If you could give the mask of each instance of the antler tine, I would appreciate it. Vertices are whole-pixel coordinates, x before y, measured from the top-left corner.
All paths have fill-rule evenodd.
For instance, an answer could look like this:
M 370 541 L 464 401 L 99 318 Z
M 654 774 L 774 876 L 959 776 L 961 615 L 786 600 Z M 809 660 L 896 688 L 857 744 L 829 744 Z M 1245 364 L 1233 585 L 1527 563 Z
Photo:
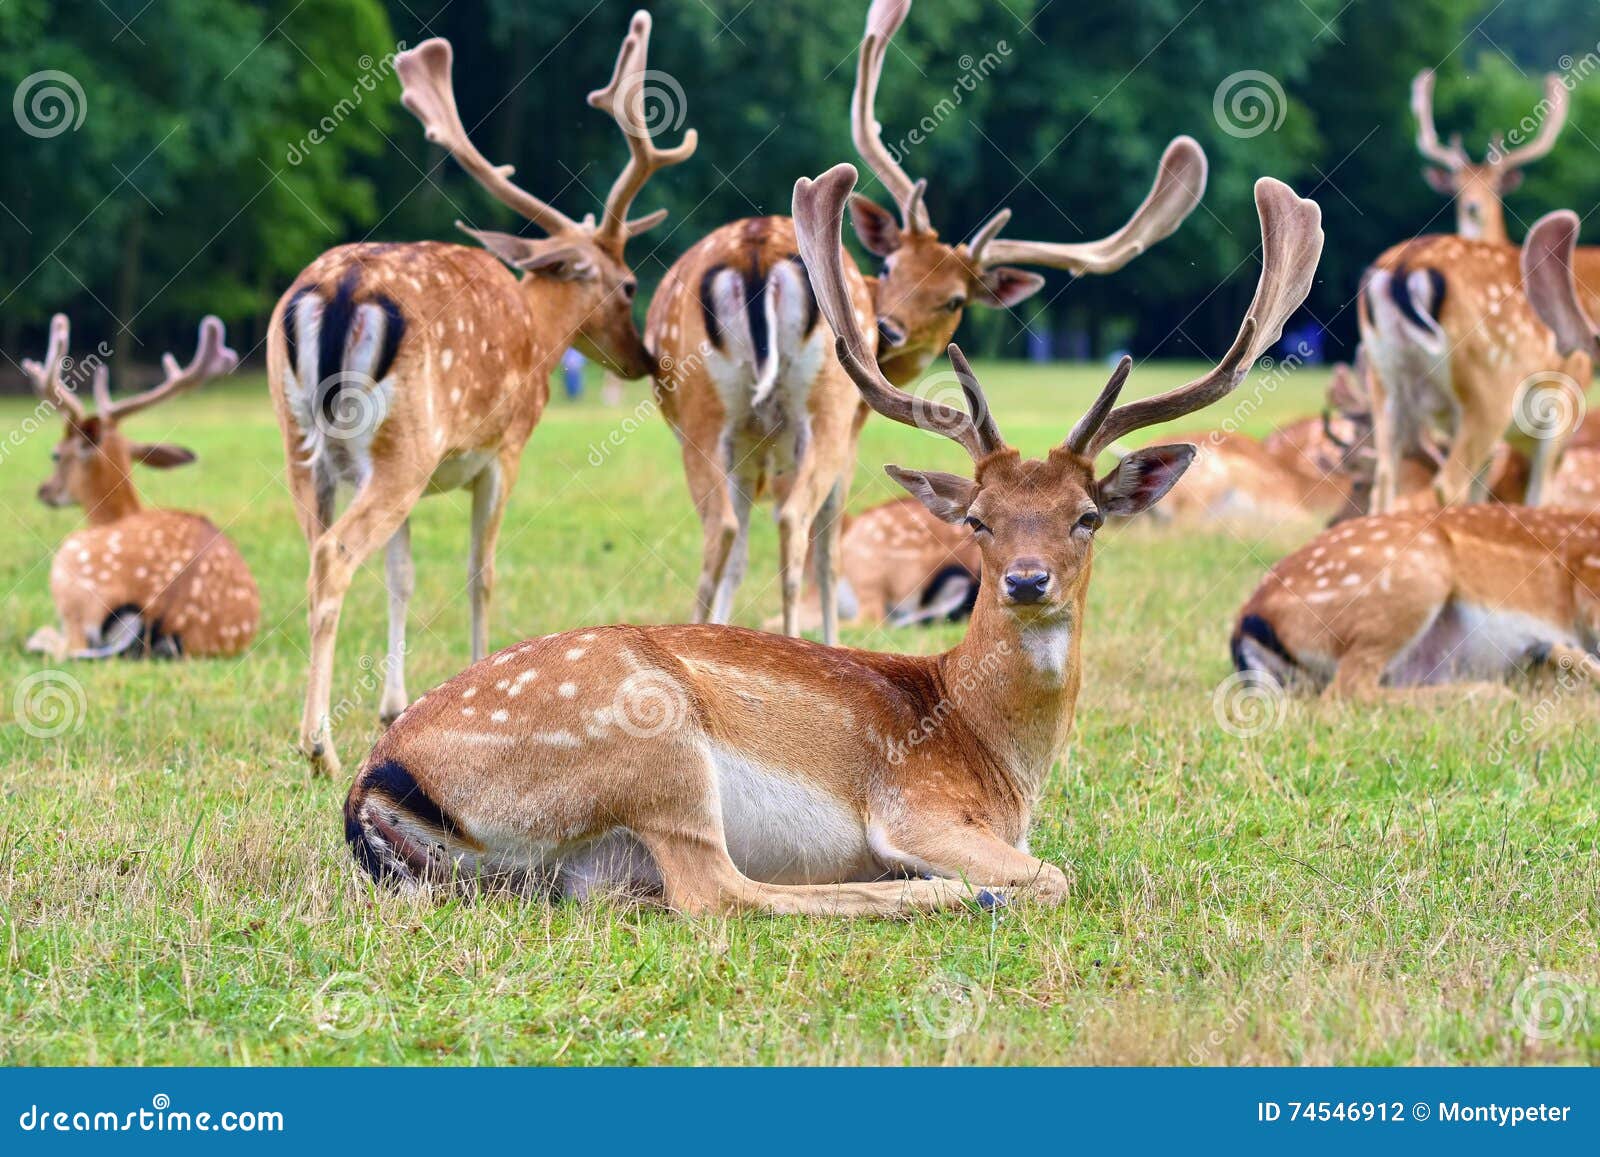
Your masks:
M 1525 291 L 1537 315 L 1555 335 L 1558 350 L 1565 356 L 1579 351 L 1595 353 L 1600 342 L 1600 332 L 1578 297 L 1572 263 L 1579 230 L 1579 218 L 1571 210 L 1559 210 L 1542 217 L 1529 232 L 1523 245 L 1521 259 Z
M 1284 324 L 1308 295 L 1323 246 L 1320 208 L 1314 201 L 1300 198 L 1286 185 L 1271 178 L 1260 178 L 1255 185 L 1255 198 L 1262 232 L 1262 268 L 1253 300 L 1231 349 L 1209 374 L 1165 393 L 1130 403 L 1112 411 L 1086 441 L 1086 455 L 1092 457 L 1111 443 L 1133 431 L 1194 412 L 1226 396 L 1243 380 L 1253 362 L 1280 337 Z
M 1120 360 L 1095 402 L 1073 428 L 1064 444 L 1072 453 L 1083 454 L 1089 453 L 1091 444 L 1095 435 L 1112 411 L 1132 368 L 1132 357 L 1125 355 Z
M 232 371 L 238 364 L 238 355 L 225 345 L 225 329 L 219 318 L 208 314 L 200 323 L 196 354 L 189 364 L 181 367 L 171 352 L 163 356 L 164 379 L 149 390 L 112 405 L 108 412 L 119 418 L 124 418 L 196 387 L 213 377 L 224 375 Z
M 875 98 L 889 42 L 909 12 L 911 0 L 873 0 L 867 16 L 865 31 L 859 52 L 855 89 L 852 96 L 851 117 L 852 136 L 856 149 L 900 209 L 904 229 L 909 232 L 927 231 L 929 220 L 917 186 L 884 146 L 881 137 L 882 126 L 875 117 Z
M 802 178 L 796 182 L 792 207 L 800 253 L 820 309 L 835 333 L 837 355 L 867 403 L 880 414 L 901 424 L 935 430 L 957 441 L 976 461 L 990 452 L 972 417 L 942 403 L 920 400 L 895 388 L 884 378 L 858 324 L 846 284 L 843 269 L 842 225 L 845 206 L 858 178 L 855 167 L 845 162 L 835 166 L 816 179 Z
M 621 46 L 611 80 L 605 87 L 589 93 L 588 104 L 608 112 L 622 129 L 630 150 L 630 159 L 608 193 L 598 237 L 614 244 L 619 252 L 625 241 L 664 220 L 667 211 L 662 209 L 630 223 L 626 217 L 634 199 L 655 172 L 687 160 L 697 149 L 698 137 L 696 129 L 687 129 L 681 142 L 675 147 L 661 150 L 654 146 L 645 110 L 645 87 L 652 20 L 647 11 L 636 12 Z
M 1510 151 L 1497 147 L 1501 165 L 1507 168 L 1519 168 L 1541 158 L 1550 152 L 1567 119 L 1569 107 L 1569 94 L 1560 74 L 1547 74 L 1545 85 L 1545 101 L 1549 108 L 1533 140 Z
M 1424 69 L 1417 74 L 1412 83 L 1411 102 L 1413 113 L 1417 121 L 1417 147 L 1424 157 L 1453 171 L 1470 164 L 1470 158 L 1455 138 L 1447 148 L 1440 142 L 1435 125 L 1433 113 L 1433 95 L 1435 75 L 1432 69 Z
M 1164 151 L 1151 191 L 1127 222 L 1113 234 L 1094 242 L 1065 244 L 994 237 L 983 244 L 981 262 L 986 266 L 1005 263 L 1038 265 L 1067 269 L 1076 275 L 1112 273 L 1175 231 L 1202 200 L 1208 177 L 1208 161 L 1201 147 L 1191 136 L 1175 137 Z
M 422 123 L 428 140 L 445 148 L 474 180 L 497 200 L 551 234 L 580 228 L 578 223 L 512 182 L 513 165 L 494 166 L 473 146 L 460 119 L 453 90 L 452 73 L 453 49 L 448 39 L 431 38 L 395 57 L 395 68 L 402 81 L 402 104 Z
M 102 361 L 95 364 L 92 381 L 92 391 L 97 411 L 102 414 L 107 414 L 113 411 L 113 404 L 110 386 L 109 367 Z
M 70 324 L 65 314 L 57 313 L 52 318 L 44 363 L 28 359 L 22 360 L 21 367 L 32 382 L 35 390 L 43 400 L 49 402 L 72 419 L 81 420 L 86 415 L 82 404 L 72 391 L 67 388 L 62 380 L 61 373 L 69 346 Z
M 981 385 L 958 344 L 951 342 L 947 348 L 947 354 L 963 391 L 979 442 L 984 454 L 992 453 L 1006 446 Z

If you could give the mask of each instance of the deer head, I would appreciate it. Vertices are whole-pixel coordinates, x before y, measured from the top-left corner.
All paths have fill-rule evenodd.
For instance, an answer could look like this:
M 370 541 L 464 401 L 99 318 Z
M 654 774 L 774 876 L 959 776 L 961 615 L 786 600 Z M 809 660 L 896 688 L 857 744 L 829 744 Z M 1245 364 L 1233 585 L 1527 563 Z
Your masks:
M 1523 167 L 1549 153 L 1563 126 L 1568 113 L 1568 94 L 1559 74 L 1547 74 L 1538 130 L 1532 141 L 1508 151 L 1501 136 L 1494 138 L 1483 162 L 1474 162 L 1466 152 L 1459 135 L 1453 135 L 1448 146 L 1441 144 L 1434 122 L 1433 111 L 1434 71 L 1422 70 L 1413 80 L 1411 103 L 1418 125 L 1417 148 L 1433 164 L 1422 171 L 1432 189 L 1455 200 L 1458 234 L 1466 238 L 1499 241 L 1507 240 L 1502 199 L 1521 184 Z
M 1076 275 L 1112 273 L 1177 229 L 1203 196 L 1208 164 L 1199 144 L 1187 136 L 1175 138 L 1165 150 L 1154 185 L 1134 215 L 1116 233 L 1095 242 L 1068 244 L 1003 239 L 998 237 L 1012 214 L 1001 208 L 966 241 L 953 245 L 941 240 L 930 221 L 925 202 L 926 180 L 912 181 L 883 142 L 873 107 L 888 43 L 908 13 L 911 0 L 873 0 L 860 50 L 852 110 L 852 132 L 857 151 L 898 205 L 900 220 L 863 195 L 851 198 L 852 223 L 863 246 L 884 261 L 875 290 L 880 337 L 879 360 L 890 380 L 901 385 L 913 379 L 952 338 L 968 305 L 1011 308 L 1033 295 L 1045 284 L 1040 275 L 1015 267 L 1016 263 L 1067 269 Z
M 58 313 L 52 320 L 45 362 L 23 361 L 23 368 L 41 398 L 55 407 L 65 418 L 63 437 L 53 450 L 54 471 L 38 489 L 38 500 L 51 507 L 83 506 L 93 521 L 109 521 L 139 507 L 130 475 L 134 462 L 162 469 L 192 463 L 196 455 L 183 447 L 162 443 L 145 443 L 129 440 L 118 427 L 123 419 L 195 387 L 214 376 L 226 374 L 237 365 L 237 355 L 226 347 L 222 321 L 211 315 L 201 321 L 197 351 L 189 366 L 180 367 L 171 354 L 164 355 L 164 380 L 142 393 L 113 402 L 105 362 L 93 359 L 93 392 L 96 412 L 90 415 L 66 380 L 70 326 L 66 316 Z
M 1254 299 L 1229 352 L 1211 372 L 1168 393 L 1116 406 L 1132 362 L 1124 358 L 1091 408 L 1044 460 L 1025 460 L 1002 439 L 978 381 L 956 345 L 948 351 L 967 401 L 968 412 L 909 395 L 891 385 L 872 356 L 856 323 L 845 283 L 840 246 L 843 210 L 857 179 L 853 166 L 841 164 L 814 181 L 802 178 L 795 187 L 794 214 L 801 252 L 820 306 L 836 334 L 838 356 L 869 405 L 888 419 L 944 433 L 966 449 L 976 465 L 973 477 L 888 466 L 886 471 L 939 519 L 971 526 L 982 555 L 982 595 L 1020 618 L 1065 614 L 1080 601 L 1087 583 L 1093 535 L 1107 517 L 1132 515 L 1156 503 L 1180 477 L 1196 453 L 1191 445 L 1150 446 L 1125 455 L 1107 474 L 1096 478 L 1093 463 L 1102 449 L 1136 430 L 1183 416 L 1224 397 L 1240 383 L 1253 362 L 1278 339 L 1286 321 L 1309 292 L 1323 240 L 1318 206 L 1268 177 L 1256 182 L 1255 195 L 1262 230 L 1263 266 Z
M 576 313 L 582 320 L 573 342 L 586 355 L 630 380 L 650 372 L 652 365 L 632 316 L 638 281 L 623 256 L 627 241 L 660 223 L 667 215 L 665 208 L 630 221 L 628 214 L 635 199 L 654 172 L 687 160 L 697 148 L 697 131 L 688 129 L 681 143 L 670 149 L 655 148 L 646 114 L 648 51 L 652 23 L 648 12 L 635 12 L 609 84 L 587 96 L 589 105 L 609 112 L 625 136 L 631 157 L 608 193 L 599 223 L 589 214 L 579 223 L 512 182 L 513 166 L 492 164 L 473 146 L 458 114 L 452 83 L 452 47 L 448 40 L 436 37 L 396 56 L 396 70 L 402 80 L 402 102 L 424 126 L 428 140 L 445 147 L 474 180 L 496 199 L 544 231 L 544 238 L 459 227 L 525 277 L 568 283 L 577 292 Z

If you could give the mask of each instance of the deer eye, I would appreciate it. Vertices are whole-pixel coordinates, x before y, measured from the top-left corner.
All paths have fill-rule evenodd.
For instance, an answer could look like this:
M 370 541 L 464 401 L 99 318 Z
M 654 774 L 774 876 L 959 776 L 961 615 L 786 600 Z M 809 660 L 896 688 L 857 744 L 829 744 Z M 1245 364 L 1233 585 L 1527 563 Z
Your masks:
M 985 533 L 983 534 L 991 533 L 990 528 L 977 517 L 969 515 L 964 520 L 965 525 L 969 527 L 974 534 Z
M 622 283 L 621 292 L 626 300 L 631 301 L 635 298 L 638 286 L 636 280 L 631 279 Z
M 1077 521 L 1076 528 L 1092 534 L 1100 528 L 1104 522 L 1102 514 L 1097 510 L 1089 510 L 1082 514 Z
M 961 310 L 965 303 L 965 297 L 961 295 L 957 295 L 952 297 L 945 303 L 944 308 L 947 312 L 953 313 Z

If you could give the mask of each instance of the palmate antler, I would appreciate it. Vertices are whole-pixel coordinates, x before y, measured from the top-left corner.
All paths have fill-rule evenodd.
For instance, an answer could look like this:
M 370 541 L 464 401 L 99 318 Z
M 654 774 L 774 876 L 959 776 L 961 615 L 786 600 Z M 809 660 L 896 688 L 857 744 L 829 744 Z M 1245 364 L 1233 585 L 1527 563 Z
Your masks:
M 101 403 L 101 414 L 120 420 L 195 388 L 212 378 L 230 373 L 238 365 L 238 355 L 225 345 L 225 327 L 215 315 L 208 315 L 200 322 L 196 353 L 187 366 L 181 366 L 170 352 L 163 355 L 164 379 L 144 392 L 108 405 Z
M 664 209 L 630 222 L 626 217 L 634 199 L 655 172 L 688 159 L 697 148 L 697 132 L 689 128 L 680 144 L 667 150 L 653 146 L 645 112 L 649 40 L 652 24 L 649 14 L 640 10 L 633 17 L 608 85 L 589 94 L 588 103 L 609 113 L 621 128 L 630 148 L 630 158 L 606 198 L 603 219 L 597 227 L 590 217 L 579 223 L 512 181 L 513 166 L 492 164 L 475 148 L 459 116 L 452 81 L 453 50 L 448 39 L 432 38 L 394 58 L 403 85 L 402 103 L 423 124 L 427 139 L 446 148 L 468 174 L 493 197 L 553 236 L 581 231 L 619 255 L 627 240 L 659 223 L 667 215 Z M 492 237 L 469 229 L 471 233 L 493 249 Z
M 1176 230 L 1199 203 L 1207 185 L 1208 161 L 1195 139 L 1180 135 L 1167 145 L 1150 192 L 1129 220 L 1113 234 L 1093 242 L 1066 243 L 1005 239 L 998 237 L 1011 217 L 1010 208 L 1002 208 L 976 230 L 967 244 L 967 258 L 980 269 L 1005 264 L 1026 264 L 1065 269 L 1077 275 L 1113 273 Z M 925 202 L 926 180 L 913 180 L 882 143 L 882 126 L 876 118 L 875 102 L 888 45 L 909 13 L 912 0 L 873 0 L 859 53 L 856 84 L 852 99 L 852 136 L 857 151 L 899 207 L 904 232 L 929 232 L 932 228 Z
M 837 355 L 868 404 L 879 413 L 902 424 L 937 430 L 961 444 L 976 461 L 1004 445 L 990 414 L 980 386 L 956 345 L 949 350 L 971 413 L 964 413 L 936 401 L 917 399 L 891 385 L 882 373 L 860 329 L 846 284 L 843 266 L 842 225 L 845 206 L 856 183 L 857 171 L 849 164 L 839 164 L 814 181 L 802 177 L 795 186 L 792 210 L 800 253 L 819 306 L 836 335 Z
M 1131 359 L 1124 358 L 1092 407 L 1075 426 L 1064 444 L 1072 452 L 1094 458 L 1104 447 L 1135 430 L 1180 417 L 1213 403 L 1236 388 L 1254 361 L 1279 338 L 1284 324 L 1309 293 L 1323 244 L 1319 207 L 1276 180 L 1264 177 L 1256 183 L 1255 196 L 1262 233 L 1263 266 L 1254 298 L 1231 349 L 1210 373 L 1170 392 L 1117 407 L 1115 403 L 1131 369 Z M 852 165 L 840 164 L 813 181 L 803 178 L 795 186 L 793 211 L 801 254 L 821 310 L 836 333 L 838 356 L 871 408 L 894 421 L 943 431 L 978 460 L 1003 445 L 979 385 L 954 344 L 949 349 L 972 414 L 968 415 L 934 402 L 917 399 L 889 385 L 869 352 L 852 310 L 844 277 L 841 238 L 843 211 L 858 175 Z
M 81 421 L 85 416 L 84 407 L 73 391 L 66 386 L 62 376 L 70 340 L 70 324 L 66 315 L 58 313 L 52 317 L 46 354 L 43 364 L 28 358 L 22 361 L 21 366 L 40 398 L 54 406 L 72 421 Z
M 1535 312 L 1555 336 L 1558 350 L 1564 356 L 1577 352 L 1600 354 L 1600 331 L 1578 297 L 1572 263 L 1579 231 L 1579 217 L 1570 210 L 1560 210 L 1543 216 L 1529 232 L 1523 244 L 1521 260 L 1525 291 Z

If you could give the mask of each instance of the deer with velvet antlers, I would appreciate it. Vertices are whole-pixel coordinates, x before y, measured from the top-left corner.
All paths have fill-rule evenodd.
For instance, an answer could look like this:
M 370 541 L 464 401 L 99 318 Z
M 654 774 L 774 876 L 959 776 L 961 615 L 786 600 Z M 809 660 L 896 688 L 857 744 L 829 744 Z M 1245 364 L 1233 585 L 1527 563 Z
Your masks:
M 108 366 L 95 362 L 92 383 L 96 411 L 90 415 L 66 380 L 70 329 L 67 317 L 53 317 L 45 362 L 24 361 L 23 368 L 38 394 L 64 417 L 66 430 L 53 452 L 54 472 L 39 488 L 38 499 L 50 507 L 83 506 L 89 526 L 66 537 L 54 558 L 50 585 L 60 625 L 35 631 L 27 647 L 55 658 L 94 659 L 116 656 L 222 656 L 241 653 L 253 639 L 259 620 L 259 593 L 248 567 L 229 538 L 203 516 L 182 511 L 144 508 L 131 475 L 134 463 L 167 469 L 196 461 L 193 452 L 176 445 L 133 442 L 119 428 L 126 419 L 233 370 L 238 356 L 226 347 L 223 323 L 210 315 L 201 322 L 197 352 L 187 367 L 166 354 L 163 379 L 153 388 L 113 401 Z
M 308 590 L 311 655 L 300 742 L 315 769 L 330 773 L 339 767 L 330 734 L 329 707 L 336 632 L 342 602 L 357 569 L 375 550 L 386 547 L 390 639 L 379 715 L 390 721 L 405 707 L 404 662 L 406 605 L 413 587 L 408 515 L 423 495 L 464 488 L 472 494 L 468 575 L 473 659 L 486 652 L 495 542 L 523 449 L 548 399 L 548 376 L 565 350 L 573 345 L 624 377 L 640 378 L 652 364 L 631 316 L 637 282 L 624 257 L 626 242 L 663 220 L 665 209 L 631 220 L 628 211 L 651 174 L 689 158 L 698 143 L 692 129 L 676 147 L 659 150 L 652 142 L 642 103 L 652 21 L 641 11 L 634 16 L 609 85 L 590 94 L 588 103 L 611 114 L 624 134 L 631 156 L 607 196 L 602 219 L 575 221 L 511 181 L 512 167 L 492 164 L 472 144 L 455 105 L 450 42 L 434 38 L 396 57 L 405 106 L 486 192 L 546 233 L 537 238 L 463 228 L 485 249 L 438 243 L 345 245 L 318 257 L 283 295 L 273 316 L 268 347 L 270 385 L 288 456 L 290 485 L 312 558 Z M 335 491 L 342 483 L 355 491 L 344 513 L 335 518 Z
M 1501 243 L 1509 240 L 1504 221 L 1503 196 L 1521 185 L 1523 167 L 1549 154 L 1566 120 L 1570 96 L 1559 74 L 1546 76 L 1544 97 L 1540 105 L 1537 131 L 1530 142 L 1508 150 L 1502 137 L 1496 136 L 1482 162 L 1473 162 L 1457 134 L 1447 146 L 1440 141 L 1433 115 L 1434 72 L 1430 69 L 1419 72 L 1413 81 L 1411 96 L 1412 110 L 1417 122 L 1417 149 L 1434 166 L 1422 170 L 1430 188 L 1454 200 L 1458 236 Z
M 375 877 L 401 882 L 504 879 L 578 898 L 606 888 L 655 893 L 681 912 L 748 910 L 784 913 L 891 914 L 993 900 L 1012 887 L 1058 903 L 1070 890 L 1067 873 L 1027 852 L 1030 823 L 1048 772 L 1068 741 L 1081 680 L 1081 645 L 1094 536 L 1104 518 L 1149 507 L 1176 481 L 1194 453 L 1187 445 L 1134 450 L 1097 480 L 1093 461 L 1112 440 L 1210 404 L 1234 389 L 1308 293 L 1322 244 L 1319 208 L 1270 178 L 1256 184 L 1264 263 L 1255 297 L 1230 351 L 1210 373 L 1166 394 L 1116 406 L 1131 363 L 1125 359 L 1089 411 L 1045 460 L 1025 460 L 1005 443 L 965 358 L 949 350 L 968 410 L 918 401 L 889 384 L 874 359 L 845 270 L 839 230 L 856 171 L 846 164 L 795 186 L 794 214 L 802 257 L 841 361 L 870 407 L 894 422 L 929 422 L 971 454 L 973 477 L 889 467 L 888 472 L 941 520 L 974 528 L 983 581 L 965 639 L 936 657 L 870 653 L 725 626 L 616 626 L 567 632 L 514 645 L 427 693 L 384 734 L 356 778 L 345 807 L 346 835 L 359 862 Z
M 809 547 L 824 642 L 837 641 L 837 536 L 865 411 L 822 330 L 789 218 L 767 217 L 733 222 L 713 232 L 688 251 L 667 273 L 650 307 L 645 342 L 659 357 L 655 392 L 680 441 L 692 499 L 703 526 L 702 561 L 693 619 L 698 622 L 727 622 L 746 567 L 748 521 L 755 499 L 769 491 L 777 502 L 784 632 L 796 636 L 801 630 L 800 591 Z M 1181 136 L 1168 146 L 1149 196 L 1122 229 L 1097 242 L 1061 244 L 999 238 L 1010 211 L 998 212 L 969 242 L 950 245 L 931 226 L 923 197 L 925 182 L 913 183 L 884 146 L 873 109 L 888 44 L 910 11 L 911 0 L 873 0 L 860 48 L 851 111 L 852 135 L 861 155 L 900 206 L 903 224 L 862 196 L 851 203 L 859 240 L 886 263 L 881 277 L 864 278 L 849 257 L 842 261 L 851 301 L 884 372 L 897 385 L 914 380 L 954 334 L 967 305 L 1013 307 L 1043 287 L 1043 279 L 1008 262 L 1060 268 L 1079 274 L 1113 272 L 1176 229 L 1204 195 L 1206 156 L 1192 139 Z

